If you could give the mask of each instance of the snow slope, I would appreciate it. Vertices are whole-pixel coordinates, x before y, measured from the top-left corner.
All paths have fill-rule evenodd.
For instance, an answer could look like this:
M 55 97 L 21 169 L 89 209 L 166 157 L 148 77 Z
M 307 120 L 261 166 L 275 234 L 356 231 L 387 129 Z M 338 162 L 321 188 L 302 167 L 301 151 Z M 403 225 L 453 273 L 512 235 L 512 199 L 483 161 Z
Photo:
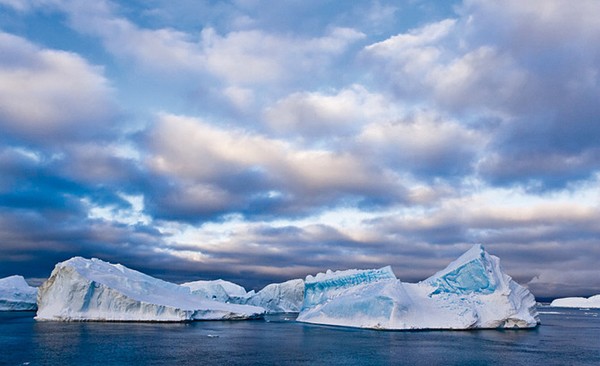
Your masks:
M 592 296 L 588 298 L 582 297 L 575 297 L 559 298 L 552 301 L 550 305 L 552 307 L 582 308 L 600 308 L 600 294 L 598 295 Z
M 200 299 L 191 293 L 189 288 L 160 280 L 118 264 L 112 264 L 96 259 L 85 259 L 78 256 L 56 265 L 49 279 L 39 288 L 37 320 L 84 320 L 107 321 L 179 321 L 202 320 L 243 319 L 258 317 L 264 313 L 264 309 L 258 307 L 230 304 Z
M 498 257 L 489 255 L 480 245 L 476 245 L 441 271 L 422 282 L 414 284 L 399 281 L 389 267 L 373 270 L 356 270 L 332 272 L 307 277 L 303 307 L 297 319 L 302 322 L 379 329 L 460 329 L 483 328 L 533 328 L 539 323 L 534 296 L 526 289 L 515 282 L 501 270 Z
M 257 293 L 250 296 L 246 302 L 246 304 L 258 306 L 264 308 L 269 313 L 299 312 L 302 306 L 304 295 L 304 281 L 301 279 L 295 279 L 280 283 L 269 284 Z
M 0 279 L 0 311 L 27 311 L 36 310 L 37 306 L 36 302 L 37 296 L 37 288 L 29 286 L 23 277 L 16 275 Z

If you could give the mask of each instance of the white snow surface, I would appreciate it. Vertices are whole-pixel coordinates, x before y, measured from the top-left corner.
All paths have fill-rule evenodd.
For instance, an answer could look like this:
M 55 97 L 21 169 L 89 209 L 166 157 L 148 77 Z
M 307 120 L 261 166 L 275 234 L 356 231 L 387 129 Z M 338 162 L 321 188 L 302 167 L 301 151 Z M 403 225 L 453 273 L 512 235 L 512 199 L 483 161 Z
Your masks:
M 118 264 L 111 264 L 98 259 L 85 259 L 78 256 L 56 265 L 49 279 L 39 288 L 37 320 L 114 321 L 179 321 L 204 320 L 245 319 L 259 317 L 264 313 L 264 309 L 258 307 L 225 303 L 201 299 L 191 293 L 189 288 L 158 279 Z
M 502 271 L 497 257 L 488 254 L 481 245 L 476 245 L 442 270 L 420 283 L 404 283 L 397 279 L 389 266 L 375 270 L 355 270 L 332 272 L 307 277 L 303 307 L 297 319 L 302 322 L 331 325 L 378 329 L 460 329 L 483 328 L 530 328 L 539 325 L 539 320 L 534 296 L 525 288 L 518 284 Z
M 582 297 L 574 297 L 558 298 L 552 301 L 550 305 L 552 307 L 580 308 L 600 308 L 600 294 L 598 295 L 592 296 L 588 298 Z
M 280 283 L 274 283 L 266 286 L 258 292 L 250 296 L 246 302 L 246 304 L 258 306 L 264 308 L 269 314 L 278 313 L 299 312 L 302 306 L 304 297 L 304 280 L 300 279 L 295 279 Z
M 184 283 L 180 285 L 191 289 L 191 293 L 202 298 L 221 302 L 241 304 L 245 303 L 248 297 L 254 294 L 253 290 L 250 293 L 246 292 L 245 288 L 235 283 L 219 279 L 217 280 L 202 280 Z
M 15 275 L 0 279 L 0 311 L 29 311 L 36 310 L 37 306 L 36 302 L 37 296 L 37 288 L 29 286 L 22 276 Z

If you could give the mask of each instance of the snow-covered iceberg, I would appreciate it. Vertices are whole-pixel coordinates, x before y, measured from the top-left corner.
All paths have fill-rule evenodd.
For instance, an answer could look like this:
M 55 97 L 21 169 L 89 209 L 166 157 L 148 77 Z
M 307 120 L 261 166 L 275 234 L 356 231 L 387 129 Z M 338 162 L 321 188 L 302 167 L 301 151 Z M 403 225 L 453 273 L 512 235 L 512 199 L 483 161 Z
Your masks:
M 119 264 L 112 264 L 96 259 L 85 259 L 78 256 L 56 265 L 49 279 L 39 288 L 37 320 L 152 321 L 180 321 L 203 320 L 244 319 L 259 317 L 264 313 L 264 309 L 257 307 L 225 303 L 201 299 L 191 293 L 189 288 L 157 279 Z
M 352 270 L 323 273 L 306 278 L 303 308 L 298 317 L 298 322 L 378 329 L 460 329 L 483 328 L 528 328 L 537 326 L 539 322 L 534 295 L 518 284 L 502 271 L 497 257 L 489 255 L 481 245 L 475 245 L 443 270 L 416 284 L 404 283 L 397 279 L 389 266 L 374 270 Z
M 247 300 L 250 295 L 251 297 L 254 293 L 252 290 L 250 293 L 246 292 L 245 288 L 235 283 L 219 279 L 217 280 L 202 280 L 184 283 L 180 285 L 182 286 L 190 288 L 192 294 L 205 299 L 228 303 L 244 304 Z
M 36 310 L 37 306 L 36 302 L 37 296 L 37 288 L 29 286 L 23 277 L 15 275 L 0 279 L 0 311 L 29 311 Z
M 261 290 L 255 294 L 251 295 L 246 302 L 246 304 L 258 306 L 264 308 L 269 313 L 276 313 L 299 312 L 302 306 L 304 297 L 304 281 L 301 279 L 295 279 L 280 283 L 276 283 L 267 285 Z
M 275 283 L 267 285 L 256 294 L 254 290 L 247 292 L 244 287 L 231 282 L 220 279 L 218 280 L 204 280 L 182 283 L 181 286 L 190 288 L 191 293 L 202 298 L 226 303 L 252 305 L 264 308 L 266 312 L 272 314 L 276 313 L 299 312 L 302 306 L 304 295 L 304 280 L 300 279 L 291 280 L 281 283 Z
M 592 296 L 588 298 L 582 297 L 573 297 L 559 298 L 552 301 L 550 305 L 552 307 L 580 308 L 600 308 L 600 294 L 598 295 Z

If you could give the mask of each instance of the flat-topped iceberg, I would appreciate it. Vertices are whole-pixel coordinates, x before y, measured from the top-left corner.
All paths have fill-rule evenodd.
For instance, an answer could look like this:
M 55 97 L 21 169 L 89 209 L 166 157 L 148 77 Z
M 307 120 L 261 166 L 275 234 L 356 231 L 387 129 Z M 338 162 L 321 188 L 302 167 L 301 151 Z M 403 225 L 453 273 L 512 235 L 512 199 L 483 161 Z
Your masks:
M 0 279 L 0 311 L 31 311 L 37 309 L 37 288 L 29 286 L 23 277 L 15 275 Z
M 299 312 L 302 306 L 304 297 L 304 281 L 301 279 L 294 279 L 281 283 L 269 284 L 255 294 L 251 295 L 246 302 L 246 304 L 258 306 L 264 308 L 269 314 L 278 313 Z
M 191 293 L 202 298 L 221 302 L 241 304 L 245 303 L 249 296 L 253 295 L 255 291 L 246 292 L 245 288 L 235 283 L 219 279 L 217 280 L 204 280 L 182 283 L 181 286 L 188 287 L 191 291 Z
M 389 267 L 372 270 L 352 270 L 323 273 L 306 278 L 303 308 L 296 320 L 309 323 L 379 329 L 461 329 L 484 328 L 531 328 L 539 324 L 535 298 L 527 289 L 518 284 L 502 271 L 497 257 L 489 255 L 481 245 L 476 245 L 442 270 L 424 281 L 414 284 L 400 282 Z
M 552 307 L 580 308 L 600 308 L 600 294 L 598 295 L 592 296 L 588 298 L 582 297 L 573 297 L 559 298 L 552 301 L 550 305 Z
M 78 256 L 56 265 L 49 279 L 39 288 L 37 320 L 116 321 L 179 321 L 202 320 L 245 319 L 259 317 L 264 313 L 264 309 L 258 307 L 225 303 L 202 299 L 192 294 L 189 288 L 157 279 L 119 264 L 112 264 L 96 259 L 85 259 Z

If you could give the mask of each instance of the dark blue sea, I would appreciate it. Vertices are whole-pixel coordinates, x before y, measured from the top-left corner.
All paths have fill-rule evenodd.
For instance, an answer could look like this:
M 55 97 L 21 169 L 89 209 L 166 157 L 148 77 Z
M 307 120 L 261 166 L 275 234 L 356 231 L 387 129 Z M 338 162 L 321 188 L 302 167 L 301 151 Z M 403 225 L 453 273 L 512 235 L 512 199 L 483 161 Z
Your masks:
M 563 309 L 562 308 L 540 308 L 542 325 L 532 330 L 421 331 L 377 331 L 310 325 L 294 322 L 291 316 L 275 316 L 265 320 L 243 321 L 176 323 L 94 323 L 35 322 L 32 313 L 0 313 L 0 364 L 5 365 L 512 365 L 600 365 L 600 310 Z

